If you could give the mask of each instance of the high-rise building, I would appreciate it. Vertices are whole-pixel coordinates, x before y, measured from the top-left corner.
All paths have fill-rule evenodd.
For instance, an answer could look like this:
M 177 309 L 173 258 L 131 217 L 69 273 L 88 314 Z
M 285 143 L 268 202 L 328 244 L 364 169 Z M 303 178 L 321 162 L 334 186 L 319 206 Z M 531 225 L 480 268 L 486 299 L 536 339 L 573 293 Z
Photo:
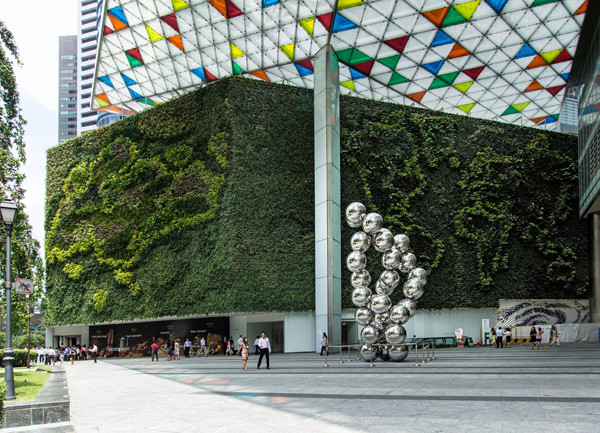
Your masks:
M 77 113 L 78 133 L 81 134 L 85 132 L 96 128 L 97 112 L 91 109 L 91 96 L 99 37 L 99 31 L 101 24 L 104 2 L 104 0 L 79 0 L 78 5 L 78 43 L 79 47 L 78 51 L 79 55 L 78 80 L 78 104 Z
M 59 36 L 59 104 L 58 141 L 62 142 L 77 135 L 77 38 L 76 34 L 69 36 Z

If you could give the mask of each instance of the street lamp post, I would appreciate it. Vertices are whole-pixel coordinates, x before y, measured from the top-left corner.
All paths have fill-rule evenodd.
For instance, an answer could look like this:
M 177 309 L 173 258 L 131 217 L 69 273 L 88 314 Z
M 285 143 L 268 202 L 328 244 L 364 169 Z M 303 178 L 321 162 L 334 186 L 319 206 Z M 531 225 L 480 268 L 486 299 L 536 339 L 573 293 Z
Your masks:
M 12 293 L 11 274 L 11 247 L 10 240 L 12 232 L 12 227 L 17 211 L 17 205 L 11 202 L 1 202 L 0 207 L 3 223 L 4 221 L 6 232 L 6 278 L 5 282 L 6 304 L 6 343 L 3 360 L 5 365 L 5 374 L 4 376 L 7 389 L 5 399 L 12 400 L 16 398 L 15 392 L 13 367 L 14 359 L 14 352 L 12 348 L 12 344 L 11 323 L 12 319 L 11 312 L 11 297 Z

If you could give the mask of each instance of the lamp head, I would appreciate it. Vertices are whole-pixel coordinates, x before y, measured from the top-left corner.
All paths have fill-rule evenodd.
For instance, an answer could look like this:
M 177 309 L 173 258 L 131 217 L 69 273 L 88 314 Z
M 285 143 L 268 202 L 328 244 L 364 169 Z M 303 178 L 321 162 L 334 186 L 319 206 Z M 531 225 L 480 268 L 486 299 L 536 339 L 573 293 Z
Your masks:
M 0 209 L 2 217 L 3 222 L 8 226 L 12 226 L 14 222 L 17 211 L 17 205 L 12 202 L 0 202 Z

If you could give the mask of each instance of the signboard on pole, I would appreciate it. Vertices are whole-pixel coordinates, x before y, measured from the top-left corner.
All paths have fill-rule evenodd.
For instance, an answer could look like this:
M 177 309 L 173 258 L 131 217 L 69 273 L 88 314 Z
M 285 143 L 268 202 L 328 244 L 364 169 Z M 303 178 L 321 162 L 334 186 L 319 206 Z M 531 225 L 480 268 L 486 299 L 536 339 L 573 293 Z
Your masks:
M 21 294 L 28 295 L 33 293 L 33 280 L 31 279 L 17 279 L 15 283 L 15 293 L 17 294 Z

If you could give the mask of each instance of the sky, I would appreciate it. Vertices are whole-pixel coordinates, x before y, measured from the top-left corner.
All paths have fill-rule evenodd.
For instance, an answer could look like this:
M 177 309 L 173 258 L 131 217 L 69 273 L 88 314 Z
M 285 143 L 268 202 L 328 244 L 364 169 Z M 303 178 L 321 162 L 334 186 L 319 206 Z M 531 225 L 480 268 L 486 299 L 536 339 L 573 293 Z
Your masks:
M 15 71 L 23 116 L 27 122 L 25 129 L 25 137 L 27 161 L 22 171 L 26 177 L 23 185 L 26 191 L 24 202 L 34 236 L 41 243 L 43 255 L 46 157 L 46 150 L 58 144 L 58 36 L 77 34 L 77 0 L 30 0 L 26 2 L 4 0 L 0 0 L 0 19 L 13 34 L 20 56 L 22 67 L 15 66 Z

